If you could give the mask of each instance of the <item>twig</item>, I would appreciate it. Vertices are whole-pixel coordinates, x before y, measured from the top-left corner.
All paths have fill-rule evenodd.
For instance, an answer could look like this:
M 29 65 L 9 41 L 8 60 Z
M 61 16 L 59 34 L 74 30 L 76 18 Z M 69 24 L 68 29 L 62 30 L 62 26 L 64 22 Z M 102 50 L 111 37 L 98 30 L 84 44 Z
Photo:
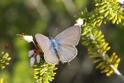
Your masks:
M 124 81 L 124 77 L 120 71 L 112 65 L 109 66 L 114 70 L 114 71 L 117 76 L 121 79 L 122 79 L 123 83 Z

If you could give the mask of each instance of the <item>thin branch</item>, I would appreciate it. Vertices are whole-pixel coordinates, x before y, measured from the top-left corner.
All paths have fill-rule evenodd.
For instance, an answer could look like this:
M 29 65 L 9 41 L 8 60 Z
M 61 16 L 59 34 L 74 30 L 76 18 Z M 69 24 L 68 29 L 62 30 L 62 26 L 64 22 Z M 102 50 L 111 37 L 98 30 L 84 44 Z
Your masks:
M 109 66 L 114 70 L 114 72 L 121 80 L 122 78 L 123 83 L 124 81 L 124 77 L 120 71 L 112 65 Z

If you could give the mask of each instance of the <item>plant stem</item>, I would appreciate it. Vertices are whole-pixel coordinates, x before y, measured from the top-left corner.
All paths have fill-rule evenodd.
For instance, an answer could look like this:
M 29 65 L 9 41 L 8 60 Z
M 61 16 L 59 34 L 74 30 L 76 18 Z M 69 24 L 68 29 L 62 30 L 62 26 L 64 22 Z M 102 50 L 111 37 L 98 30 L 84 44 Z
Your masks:
M 122 79 L 123 83 L 124 81 L 124 77 L 120 71 L 112 65 L 109 66 L 114 70 L 114 71 L 117 76 L 121 79 Z

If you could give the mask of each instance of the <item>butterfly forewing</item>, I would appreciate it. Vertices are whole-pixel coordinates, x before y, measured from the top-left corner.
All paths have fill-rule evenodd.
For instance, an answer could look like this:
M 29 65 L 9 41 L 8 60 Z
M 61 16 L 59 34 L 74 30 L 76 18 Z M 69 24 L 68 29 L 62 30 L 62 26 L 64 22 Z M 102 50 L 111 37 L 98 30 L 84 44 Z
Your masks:
M 68 45 L 77 45 L 80 39 L 81 31 L 81 27 L 77 25 L 73 25 L 75 26 L 70 27 L 57 35 L 55 38 L 58 42 L 59 41 L 60 44 L 65 45 L 63 44 Z
M 76 56 L 77 54 L 77 48 L 76 50 L 75 46 L 70 46 L 66 45 L 68 46 L 64 45 L 61 45 L 61 46 L 57 51 L 61 62 L 63 63 L 72 61 Z
M 47 63 L 52 64 L 57 64 L 59 62 L 58 57 L 57 57 L 55 52 L 54 51 L 53 47 L 51 47 L 51 43 L 49 39 L 47 39 L 49 38 L 41 34 L 36 34 L 35 37 L 37 42 L 42 50 L 44 54 L 44 58 Z

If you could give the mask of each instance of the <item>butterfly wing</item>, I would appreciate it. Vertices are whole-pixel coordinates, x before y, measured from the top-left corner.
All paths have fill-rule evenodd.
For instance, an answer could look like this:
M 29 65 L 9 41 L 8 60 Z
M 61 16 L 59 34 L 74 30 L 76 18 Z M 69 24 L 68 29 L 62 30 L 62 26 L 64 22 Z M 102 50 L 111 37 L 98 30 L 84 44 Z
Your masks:
M 38 34 L 35 35 L 36 40 L 42 50 L 44 54 L 44 58 L 47 63 L 52 64 L 57 64 L 59 62 L 58 57 L 57 57 L 55 52 L 53 48 L 52 46 L 51 48 L 51 44 L 49 39 L 47 39 L 49 38 L 43 35 L 38 33 Z
M 77 54 L 77 48 L 76 50 L 75 46 L 71 46 L 61 45 L 60 49 L 57 50 L 58 52 L 59 57 L 61 62 L 64 63 L 72 61 L 76 56 Z
M 73 45 L 77 45 L 80 39 L 81 33 L 81 27 L 77 25 L 73 25 L 75 26 L 72 26 L 62 32 L 55 37 L 56 40 L 59 41 L 60 44 Z
M 81 31 L 81 27 L 76 25 L 75 25 L 71 27 L 62 32 L 55 37 L 55 38 L 59 43 L 60 44 L 59 49 L 57 49 L 58 56 L 60 57 L 60 61 L 64 63 L 67 62 L 69 62 L 75 58 L 77 54 L 77 50 L 75 46 L 77 45 L 80 39 Z

